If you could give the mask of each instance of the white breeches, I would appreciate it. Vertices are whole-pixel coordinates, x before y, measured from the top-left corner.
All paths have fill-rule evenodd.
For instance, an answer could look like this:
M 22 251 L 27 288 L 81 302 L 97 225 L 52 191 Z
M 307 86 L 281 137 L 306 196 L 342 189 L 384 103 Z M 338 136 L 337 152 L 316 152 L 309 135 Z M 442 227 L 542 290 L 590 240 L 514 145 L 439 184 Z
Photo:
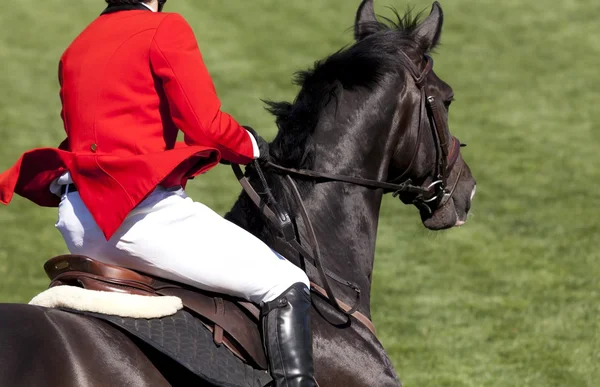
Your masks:
M 183 189 L 165 189 L 159 187 L 129 214 L 116 233 L 107 241 L 80 198 L 78 192 L 67 193 L 61 197 L 57 226 L 72 254 L 86 255 L 106 263 L 118 265 L 165 278 L 181 282 L 207 290 L 237 296 L 259 304 L 273 300 L 295 283 L 300 282 L 310 285 L 308 279 L 303 271 L 270 249 L 266 244 L 243 229 L 226 220 L 206 206 L 187 197 Z

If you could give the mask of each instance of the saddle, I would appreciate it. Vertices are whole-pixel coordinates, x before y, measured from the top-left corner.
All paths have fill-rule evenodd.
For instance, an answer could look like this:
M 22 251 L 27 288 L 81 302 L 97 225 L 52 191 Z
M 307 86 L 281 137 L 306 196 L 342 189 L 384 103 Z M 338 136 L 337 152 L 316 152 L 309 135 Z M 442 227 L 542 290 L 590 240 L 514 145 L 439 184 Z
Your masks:
M 257 369 L 268 370 L 267 357 L 262 344 L 260 325 L 260 309 L 254 304 L 238 298 L 199 289 L 125 268 L 100 262 L 90 257 L 78 255 L 62 255 L 51 259 L 45 263 L 44 269 L 51 281 L 50 287 L 65 285 L 75 286 L 90 290 L 94 290 L 151 296 L 175 296 L 181 299 L 185 309 L 191 313 L 206 327 L 212 332 L 214 342 L 218 347 L 223 345 L 244 362 Z M 351 316 L 363 325 L 375 336 L 375 328 L 369 318 L 340 300 L 335 299 L 336 303 Z M 331 301 L 325 289 L 311 282 L 311 291 L 327 300 Z
M 50 287 L 64 285 L 77 286 L 85 289 L 151 296 L 175 296 L 181 299 L 185 308 L 201 321 L 212 332 L 214 341 L 217 346 L 224 345 L 240 359 L 258 369 L 266 370 L 268 365 L 261 338 L 259 327 L 260 310 L 256 305 L 237 298 L 205 291 L 124 268 L 99 262 L 89 257 L 77 255 L 63 255 L 51 259 L 43 266 L 51 282 Z

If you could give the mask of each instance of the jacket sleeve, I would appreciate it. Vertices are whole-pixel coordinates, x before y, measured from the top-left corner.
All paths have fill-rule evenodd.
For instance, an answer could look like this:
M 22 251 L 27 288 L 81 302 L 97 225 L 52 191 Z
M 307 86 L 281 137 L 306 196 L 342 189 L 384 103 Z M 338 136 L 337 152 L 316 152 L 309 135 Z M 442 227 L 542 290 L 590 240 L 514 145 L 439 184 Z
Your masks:
M 156 30 L 150 49 L 150 61 L 154 74 L 161 79 L 163 88 L 167 97 L 172 118 L 175 124 L 184 134 L 185 144 L 210 146 L 219 150 L 222 158 L 235 163 L 246 164 L 258 156 L 258 149 L 252 136 L 229 115 L 221 111 L 221 105 L 209 73 L 204 63 L 194 34 L 188 23 L 179 14 L 168 14 Z

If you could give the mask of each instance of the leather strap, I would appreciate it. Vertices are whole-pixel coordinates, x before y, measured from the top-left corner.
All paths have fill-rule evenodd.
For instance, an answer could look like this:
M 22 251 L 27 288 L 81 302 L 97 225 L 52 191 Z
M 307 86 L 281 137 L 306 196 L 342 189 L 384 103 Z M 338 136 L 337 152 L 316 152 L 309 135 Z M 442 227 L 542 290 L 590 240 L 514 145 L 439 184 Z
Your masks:
M 432 58 L 428 55 L 425 55 L 426 64 L 424 70 L 419 74 L 414 65 L 408 68 L 413 72 L 413 77 L 417 86 L 421 88 L 425 85 L 426 79 L 428 75 L 432 70 L 434 62 Z M 412 65 L 412 61 L 409 59 L 408 63 Z M 407 58 L 408 56 L 404 52 L 403 53 Z
M 447 165 L 448 146 L 446 132 L 439 106 L 436 99 L 432 96 L 427 97 L 426 105 L 429 111 L 431 119 L 432 132 L 436 136 L 435 147 L 436 145 L 437 160 L 436 167 L 437 169 L 436 174 L 437 178 L 442 180 L 445 187 L 447 174 L 446 171 Z
M 452 187 L 449 191 L 445 192 L 443 197 L 439 205 L 439 208 L 442 208 L 447 204 L 449 200 L 452 196 L 459 182 L 464 170 L 464 164 L 462 164 L 458 174 Z
M 344 182 L 366 187 L 370 188 L 383 189 L 395 192 L 404 192 L 425 193 L 429 192 L 427 189 L 412 185 L 410 180 L 400 184 L 375 180 L 354 177 L 350 176 L 333 174 L 324 172 L 300 169 L 289 168 L 270 162 L 265 165 L 277 171 L 286 173 L 301 177 L 307 177 L 313 180 L 323 179 L 323 180 Z
M 350 315 L 355 318 L 360 322 L 376 336 L 376 329 L 374 325 L 371 320 L 362 313 L 357 312 Z M 316 284 L 311 281 L 311 289 L 326 298 L 327 298 L 327 294 L 325 290 Z M 351 307 L 343 302 L 338 300 L 339 305 L 344 309 L 348 311 L 351 310 Z
M 425 113 L 425 96 L 423 92 L 420 96 L 419 113 L 419 124 L 418 124 L 416 140 L 414 148 L 413 155 L 409 164 L 404 170 L 404 172 L 399 176 L 390 181 L 392 183 L 396 183 L 400 181 L 411 171 L 419 153 L 423 131 L 421 127 L 423 124 Z M 399 152 L 402 152 L 401 148 L 397 147 L 394 153 L 394 158 L 399 157 Z
M 217 346 L 221 346 L 223 343 L 224 335 L 224 331 L 222 326 L 215 324 L 213 334 L 214 341 Z M 214 298 L 215 304 L 215 313 L 219 318 L 223 318 L 225 314 L 225 307 L 222 298 L 216 297 Z

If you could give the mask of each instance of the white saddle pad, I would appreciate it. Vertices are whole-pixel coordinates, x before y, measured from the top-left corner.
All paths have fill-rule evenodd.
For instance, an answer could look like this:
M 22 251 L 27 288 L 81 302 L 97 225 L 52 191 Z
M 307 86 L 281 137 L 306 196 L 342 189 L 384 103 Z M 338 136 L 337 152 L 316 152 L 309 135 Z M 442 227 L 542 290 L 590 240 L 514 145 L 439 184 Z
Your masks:
M 182 300 L 178 297 L 168 296 L 161 296 L 157 297 L 88 290 L 72 286 L 56 286 L 41 293 L 32 299 L 28 304 L 51 308 L 67 308 L 71 309 L 125 317 L 150 319 L 163 317 L 172 315 L 183 308 Z

